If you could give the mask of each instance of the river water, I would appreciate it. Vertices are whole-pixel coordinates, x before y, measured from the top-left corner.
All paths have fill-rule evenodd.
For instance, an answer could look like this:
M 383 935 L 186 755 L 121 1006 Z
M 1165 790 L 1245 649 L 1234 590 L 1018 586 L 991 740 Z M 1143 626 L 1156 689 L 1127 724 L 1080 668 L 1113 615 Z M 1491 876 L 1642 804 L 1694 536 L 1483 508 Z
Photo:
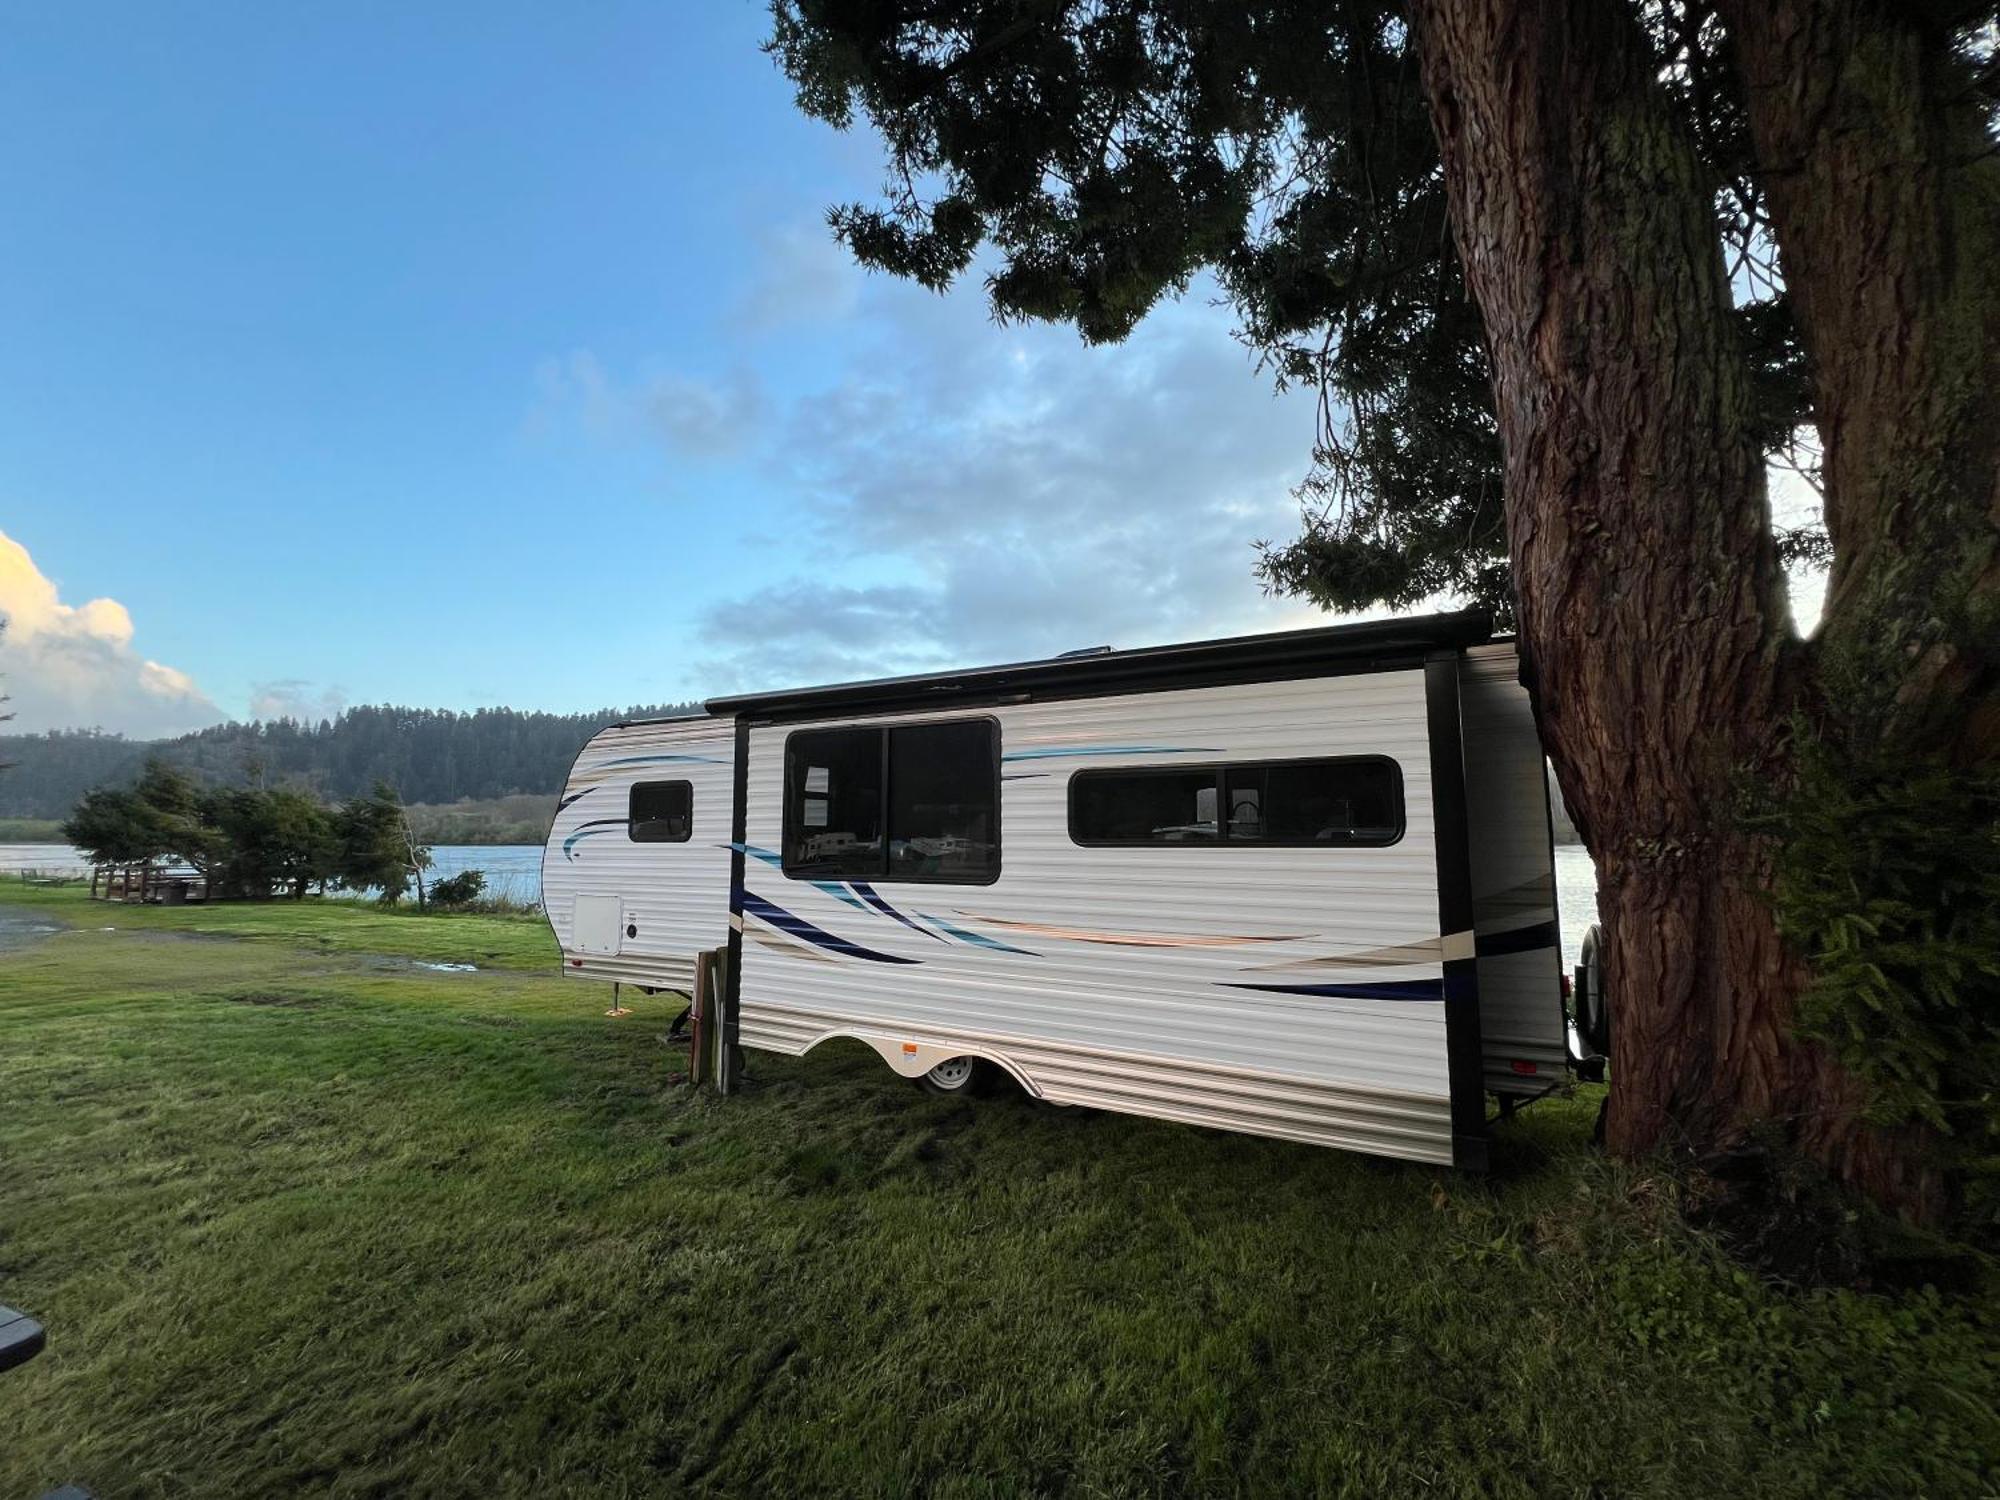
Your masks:
M 432 847 L 433 866 L 426 876 L 427 881 L 455 874 L 469 868 L 482 870 L 486 876 L 486 895 L 505 896 L 524 903 L 539 902 L 541 845 L 497 846 L 464 846 L 442 845 Z M 59 844 L 0 844 L 0 901 L 4 901 L 5 884 L 20 873 L 89 874 L 88 862 L 72 847 Z
M 526 903 L 539 903 L 541 845 L 481 846 L 444 846 L 433 847 L 432 880 L 471 868 L 485 872 L 487 893 Z M 1596 891 L 1594 871 L 1588 856 L 1579 845 L 1558 845 L 1555 850 L 1555 871 L 1566 968 L 1574 968 L 1585 928 L 1596 919 Z M 87 872 L 87 864 L 73 847 L 56 844 L 0 844 L 0 902 L 4 902 L 5 883 L 21 871 Z

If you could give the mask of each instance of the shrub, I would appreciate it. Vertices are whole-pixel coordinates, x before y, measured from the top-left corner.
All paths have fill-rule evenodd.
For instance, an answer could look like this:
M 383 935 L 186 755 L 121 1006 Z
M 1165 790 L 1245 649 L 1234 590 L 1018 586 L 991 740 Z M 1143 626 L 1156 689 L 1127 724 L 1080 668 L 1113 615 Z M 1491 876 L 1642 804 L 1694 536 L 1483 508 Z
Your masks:
M 482 870 L 468 869 L 436 881 L 430 888 L 429 897 L 432 904 L 441 907 L 465 907 L 480 897 L 485 887 L 485 878 Z
M 1797 780 L 1789 795 L 1752 822 L 1779 839 L 1774 896 L 1780 928 L 1808 960 L 1813 978 L 1799 1005 L 1798 1029 L 1822 1043 L 1869 1088 L 1870 1116 L 1881 1125 L 1921 1122 L 1943 1135 L 1945 1159 L 1973 1226 L 2000 1227 L 2000 908 L 2000 770 L 1954 768 L 1935 759 L 1837 747 L 1796 724 Z

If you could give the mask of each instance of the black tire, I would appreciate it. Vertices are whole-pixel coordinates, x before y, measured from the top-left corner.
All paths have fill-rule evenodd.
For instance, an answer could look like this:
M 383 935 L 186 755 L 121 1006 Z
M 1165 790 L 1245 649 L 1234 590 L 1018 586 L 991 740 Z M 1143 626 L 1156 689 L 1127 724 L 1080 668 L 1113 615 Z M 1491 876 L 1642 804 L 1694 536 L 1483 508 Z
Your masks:
M 1604 940 L 1600 925 L 1592 924 L 1585 933 L 1579 963 L 1573 978 L 1573 1011 L 1579 1037 L 1591 1052 L 1600 1056 L 1609 1056 L 1611 1043 L 1611 1025 L 1610 1008 L 1604 985 Z
M 916 1079 L 917 1084 L 927 1092 L 944 1097 L 962 1098 L 983 1095 L 988 1091 L 992 1065 L 977 1057 L 962 1056 L 947 1059 Z

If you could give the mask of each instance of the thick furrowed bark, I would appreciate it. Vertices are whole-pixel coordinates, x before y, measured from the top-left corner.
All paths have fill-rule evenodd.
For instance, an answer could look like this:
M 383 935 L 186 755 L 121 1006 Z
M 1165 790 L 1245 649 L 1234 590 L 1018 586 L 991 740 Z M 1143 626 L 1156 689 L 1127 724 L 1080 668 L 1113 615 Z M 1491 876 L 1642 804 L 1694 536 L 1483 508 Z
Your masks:
M 1600 870 L 1618 1020 L 1608 1138 L 1625 1154 L 1666 1146 L 1707 1152 L 1770 1120 L 1836 1165 L 1866 1150 L 1855 1098 L 1819 1051 L 1792 1038 L 1791 1007 L 1802 977 L 1758 892 L 1766 873 L 1759 853 L 1729 826 L 1733 777 L 1781 765 L 1794 659 L 1730 301 L 1702 167 L 1654 79 L 1652 55 L 1627 10 L 1589 0 L 1416 0 L 1414 19 L 1463 262 L 1488 332 L 1505 455 L 1510 549 L 1545 741 Z
M 1723 0 L 1785 275 L 1814 372 L 1816 416 L 1825 454 L 1827 521 L 1835 549 L 1823 641 L 1829 652 L 1865 652 L 1869 674 L 1893 693 L 1868 727 L 1911 749 L 1944 751 L 1965 764 L 2000 755 L 2000 628 L 1982 628 L 1978 602 L 2000 596 L 2000 166 L 1960 69 L 1912 9 L 1869 0 Z
M 1626 1079 L 1642 1072 L 1652 1081 L 1613 1113 L 1609 1137 L 1612 1148 L 1628 1152 L 1664 1147 L 1699 1155 L 1733 1139 L 1748 1122 L 1766 1122 L 1841 1178 L 1924 1220 L 1942 1212 L 1946 1190 L 1922 1130 L 1882 1131 L 1865 1126 L 1866 1092 L 1819 1048 L 1799 1044 L 1789 1033 L 1789 1005 L 1770 1001 L 1795 994 L 1805 976 L 1799 958 L 1777 936 L 1765 898 L 1752 887 L 1764 879 L 1763 852 L 1749 841 L 1722 841 L 1707 862 L 1635 860 L 1613 854 L 1600 861 L 1600 905 L 1612 955 L 1607 980 L 1622 1001 L 1633 993 L 1628 971 L 1657 987 L 1656 1003 L 1623 1008 L 1614 1031 L 1614 1100 Z

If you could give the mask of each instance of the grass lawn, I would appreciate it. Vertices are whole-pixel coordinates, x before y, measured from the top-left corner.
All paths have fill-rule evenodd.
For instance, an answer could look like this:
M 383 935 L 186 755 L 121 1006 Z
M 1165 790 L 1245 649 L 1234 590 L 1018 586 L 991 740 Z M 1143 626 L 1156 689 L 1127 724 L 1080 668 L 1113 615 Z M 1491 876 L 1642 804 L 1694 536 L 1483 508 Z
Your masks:
M 390 955 L 430 962 L 471 963 L 480 967 L 553 973 L 558 963 L 549 926 L 539 913 L 506 916 L 424 915 L 386 910 L 370 903 L 342 899 L 150 906 L 88 901 L 87 885 L 38 886 L 0 881 L 0 906 L 88 928 L 112 927 L 121 933 L 173 933 L 215 936 L 272 944 L 309 953 Z
M 673 1085 L 665 997 L 611 1021 L 604 989 L 557 978 L 545 929 L 516 919 L 403 917 L 317 904 L 142 912 L 7 887 L 0 897 L 75 925 L 0 960 L 0 1296 L 49 1324 L 50 1351 L 0 1382 L 0 1496 L 76 1480 L 104 1495 L 828 1493 L 1824 1496 L 1990 1494 L 2000 1451 L 2000 1295 L 1785 1293 L 1758 1282 L 1678 1223 L 1665 1182 L 1604 1164 L 1586 1146 L 1595 1096 L 1548 1101 L 1508 1128 L 1487 1180 L 1118 1116 L 922 1096 L 857 1047 L 794 1060 L 751 1054 L 751 1089 L 727 1101 Z M 481 973 L 434 973 L 374 955 L 482 963 Z

